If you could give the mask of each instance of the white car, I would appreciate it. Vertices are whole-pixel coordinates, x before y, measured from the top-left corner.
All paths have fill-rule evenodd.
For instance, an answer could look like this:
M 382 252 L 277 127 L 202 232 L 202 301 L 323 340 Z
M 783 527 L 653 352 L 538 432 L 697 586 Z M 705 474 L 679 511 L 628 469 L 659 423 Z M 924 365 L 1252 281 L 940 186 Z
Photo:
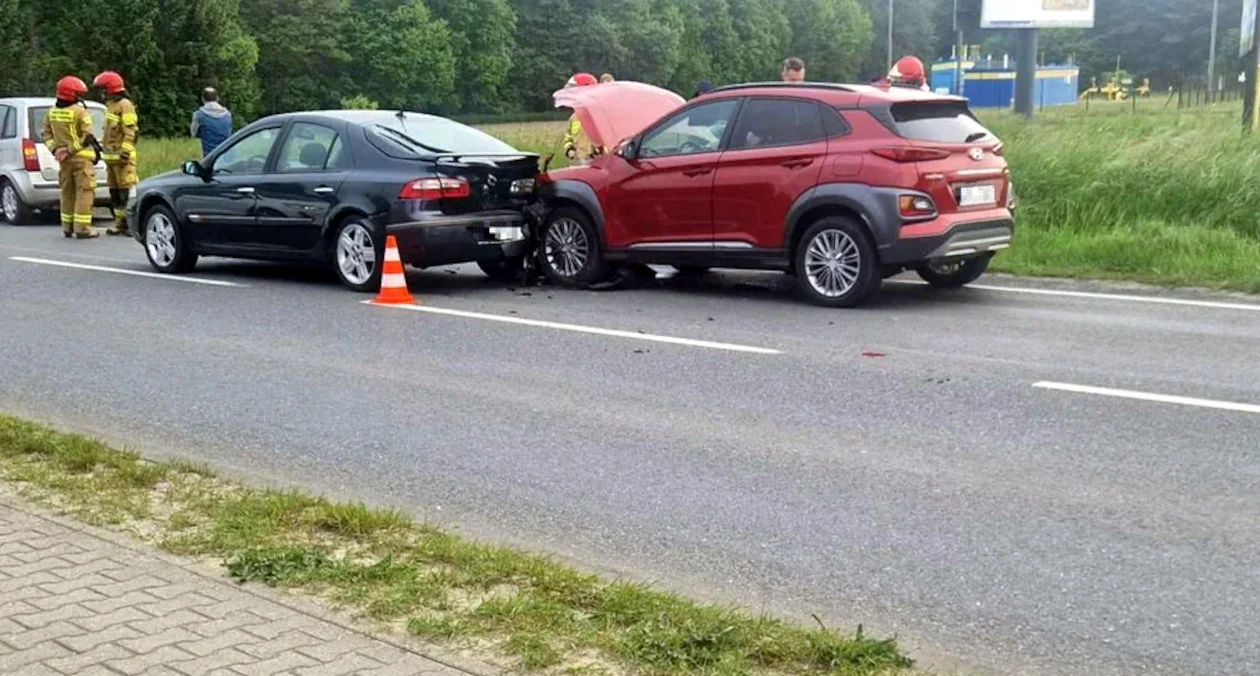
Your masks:
M 54 98 L 0 98 L 0 219 L 14 225 L 30 223 L 34 210 L 55 214 L 59 211 L 60 190 L 58 177 L 60 165 L 41 140 L 44 117 L 56 102 Z M 98 163 L 96 167 L 97 184 L 95 204 L 101 206 L 110 204 L 104 163 Z M 98 139 L 103 138 L 105 108 L 101 103 L 87 102 L 87 106 L 93 121 L 93 133 Z

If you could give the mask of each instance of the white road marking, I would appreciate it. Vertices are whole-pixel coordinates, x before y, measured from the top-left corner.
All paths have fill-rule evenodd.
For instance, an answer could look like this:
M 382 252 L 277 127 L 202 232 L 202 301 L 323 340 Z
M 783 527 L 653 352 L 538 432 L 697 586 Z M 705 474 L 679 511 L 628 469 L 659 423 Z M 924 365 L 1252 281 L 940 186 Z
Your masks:
M 517 317 L 413 305 L 379 305 L 372 301 L 361 301 L 365 304 L 377 307 L 489 321 L 628 339 L 754 354 L 775 355 L 783 354 L 779 350 L 736 344 L 698 340 L 620 330 L 521 318 Z
M 1033 384 L 1034 388 L 1101 396 L 1131 399 L 1152 402 L 1256 414 L 1260 414 L 1260 405 L 1238 403 L 1141 392 L 1052 382 L 1039 382 Z
M 980 285 L 972 284 L 965 288 L 997 292 L 1103 300 L 1197 307 L 1218 309 L 1260 312 L 1260 304 L 1233 303 L 1214 301 L 1202 301 L 1186 299 L 1089 292 Z M 892 283 L 911 285 L 926 285 L 928 283 L 914 280 L 888 280 Z
M 18 256 L 9 258 L 8 260 L 91 271 L 104 272 L 173 281 L 177 281 L 210 286 L 245 288 L 247 285 L 224 281 L 133 270 L 93 265 Z

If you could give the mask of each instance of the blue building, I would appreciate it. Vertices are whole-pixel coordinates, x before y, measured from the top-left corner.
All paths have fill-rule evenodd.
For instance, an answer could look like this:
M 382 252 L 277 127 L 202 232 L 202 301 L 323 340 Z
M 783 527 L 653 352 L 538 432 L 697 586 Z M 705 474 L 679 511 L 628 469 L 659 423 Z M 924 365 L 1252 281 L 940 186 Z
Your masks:
M 966 60 L 962 61 L 963 83 L 962 95 L 968 98 L 973 108 L 1007 108 L 1012 107 L 1015 95 L 1016 71 L 1014 60 L 1005 59 L 997 60 L 991 59 Z M 1067 65 L 1047 65 L 1038 68 L 1036 76 L 1035 102 L 1040 107 L 1071 105 L 1077 103 L 1079 88 L 1079 67 Z M 933 90 L 942 93 L 955 93 L 956 61 L 951 59 L 932 64 L 931 85 Z

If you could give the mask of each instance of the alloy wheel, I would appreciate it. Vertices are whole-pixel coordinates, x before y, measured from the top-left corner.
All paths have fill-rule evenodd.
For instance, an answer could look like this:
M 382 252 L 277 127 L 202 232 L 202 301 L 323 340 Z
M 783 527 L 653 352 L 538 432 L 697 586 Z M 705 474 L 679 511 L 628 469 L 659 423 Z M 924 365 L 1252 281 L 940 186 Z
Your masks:
M 548 229 L 544 245 L 544 253 L 549 266 L 563 277 L 571 278 L 579 274 L 586 265 L 590 254 L 589 241 L 584 229 L 577 221 L 567 218 L 562 218 L 553 222 Z
M 336 258 L 338 267 L 343 277 L 352 284 L 359 285 L 367 283 L 375 272 L 377 259 L 375 245 L 372 235 L 366 227 L 359 223 L 352 223 L 344 228 L 338 237 L 336 248 Z
M 845 295 L 851 291 L 859 281 L 862 263 L 860 250 L 856 242 L 845 232 L 835 229 L 820 231 L 810 242 L 805 255 L 805 273 L 809 283 L 814 290 L 821 295 L 830 298 L 837 298 Z
M 10 223 L 17 224 L 18 212 L 18 197 L 15 188 L 10 184 L 6 182 L 0 195 L 0 207 L 6 220 Z
M 171 220 L 166 214 L 159 211 L 150 216 L 146 225 L 145 243 L 147 251 L 152 261 L 160 267 L 168 267 L 172 265 L 177 256 L 175 227 Z

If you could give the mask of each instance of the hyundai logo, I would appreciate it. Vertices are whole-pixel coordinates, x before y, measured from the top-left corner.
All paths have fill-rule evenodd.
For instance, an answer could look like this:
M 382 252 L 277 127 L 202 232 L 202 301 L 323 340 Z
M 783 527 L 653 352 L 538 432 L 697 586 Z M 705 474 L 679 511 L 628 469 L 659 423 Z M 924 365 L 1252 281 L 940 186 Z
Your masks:
M 982 161 L 984 158 L 984 153 L 983 149 L 977 147 L 970 149 L 969 154 L 970 158 L 975 161 Z

